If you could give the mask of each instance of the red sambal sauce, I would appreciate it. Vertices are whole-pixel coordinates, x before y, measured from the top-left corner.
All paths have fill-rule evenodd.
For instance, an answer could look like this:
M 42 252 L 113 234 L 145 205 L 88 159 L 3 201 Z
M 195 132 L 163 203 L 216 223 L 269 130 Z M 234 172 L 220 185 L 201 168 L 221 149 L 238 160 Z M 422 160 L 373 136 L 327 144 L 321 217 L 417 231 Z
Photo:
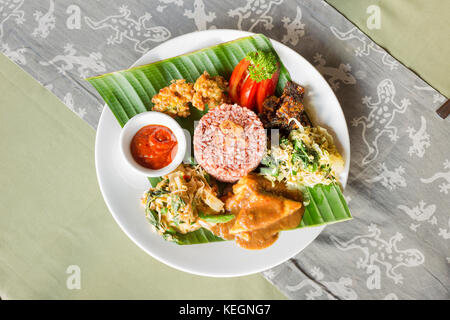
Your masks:
M 132 156 L 137 163 L 144 167 L 155 170 L 163 168 L 170 164 L 176 155 L 178 147 L 178 143 L 176 137 L 170 129 L 161 125 L 148 125 L 141 128 L 132 139 L 130 147 Z

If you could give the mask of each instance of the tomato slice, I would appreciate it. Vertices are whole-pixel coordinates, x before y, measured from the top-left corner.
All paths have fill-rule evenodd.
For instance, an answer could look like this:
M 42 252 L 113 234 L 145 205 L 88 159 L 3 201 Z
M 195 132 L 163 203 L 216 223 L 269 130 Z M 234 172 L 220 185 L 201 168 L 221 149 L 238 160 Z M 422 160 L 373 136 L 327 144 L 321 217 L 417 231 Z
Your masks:
M 259 84 L 248 76 L 244 83 L 243 83 L 240 94 L 240 104 L 242 107 L 246 107 L 252 110 L 255 108 L 256 102 L 256 94 L 258 90 Z
M 267 79 L 260 82 L 258 89 L 256 98 L 257 104 L 257 109 L 258 113 L 262 113 L 263 109 L 263 103 L 264 101 L 270 94 L 272 83 L 271 79 Z
M 239 104 L 252 110 L 257 106 L 257 111 L 261 113 L 263 108 L 263 103 L 266 98 L 274 94 L 278 82 L 279 74 L 279 65 L 277 70 L 272 77 L 273 78 L 257 82 L 249 77 L 248 68 L 251 62 L 244 58 L 238 64 L 233 71 L 229 81 L 229 94 L 233 102 Z
M 267 79 L 260 82 L 256 96 L 257 109 L 258 113 L 262 113 L 263 111 L 263 104 L 265 99 L 270 96 L 274 94 L 278 82 L 279 76 L 279 68 L 273 75 L 271 79 Z
M 231 98 L 234 103 L 238 103 L 240 102 L 239 91 L 243 83 L 243 81 L 247 76 L 247 69 L 250 63 L 247 59 L 243 58 L 239 63 L 234 69 L 230 78 L 229 83 L 229 94 Z

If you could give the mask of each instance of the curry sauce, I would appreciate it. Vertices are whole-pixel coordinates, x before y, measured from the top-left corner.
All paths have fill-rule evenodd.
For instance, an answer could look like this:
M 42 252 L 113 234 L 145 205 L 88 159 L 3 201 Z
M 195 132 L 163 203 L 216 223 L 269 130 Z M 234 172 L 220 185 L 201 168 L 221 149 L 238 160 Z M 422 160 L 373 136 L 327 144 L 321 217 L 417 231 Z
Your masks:
M 302 196 L 300 191 L 292 190 L 287 189 L 285 185 L 280 183 L 272 183 L 259 175 L 251 173 L 242 179 L 233 186 L 233 194 L 227 196 L 223 199 L 225 203 L 225 209 L 235 215 L 236 219 L 224 224 L 218 224 L 211 228 L 212 232 L 221 237 L 228 240 L 235 239 L 237 244 L 246 249 L 263 249 L 273 244 L 277 239 L 280 231 L 294 228 L 298 226 L 303 215 L 304 209 L 302 202 Z

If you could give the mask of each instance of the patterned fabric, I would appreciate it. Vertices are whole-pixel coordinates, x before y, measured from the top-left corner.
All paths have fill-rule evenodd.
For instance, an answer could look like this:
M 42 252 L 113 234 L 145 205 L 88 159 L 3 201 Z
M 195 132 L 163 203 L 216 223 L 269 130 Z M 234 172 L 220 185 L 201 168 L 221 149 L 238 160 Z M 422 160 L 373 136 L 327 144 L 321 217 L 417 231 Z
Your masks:
M 264 273 L 265 277 L 289 297 L 299 299 L 450 299 L 450 169 L 449 120 L 439 119 L 434 110 L 445 101 L 442 96 L 364 35 L 353 25 L 325 2 L 302 0 L 292 1 L 272 0 L 210 1 L 203 0 L 113 1 L 49 0 L 30 1 L 18 0 L 0 0 L 0 50 L 58 96 L 72 111 L 96 128 L 104 102 L 83 77 L 126 68 L 144 53 L 165 40 L 189 32 L 214 28 L 239 29 L 263 33 L 290 46 L 306 58 L 321 72 L 335 92 L 344 110 L 351 137 L 351 170 L 345 194 L 354 217 L 351 222 L 329 226 L 315 241 L 296 257 Z

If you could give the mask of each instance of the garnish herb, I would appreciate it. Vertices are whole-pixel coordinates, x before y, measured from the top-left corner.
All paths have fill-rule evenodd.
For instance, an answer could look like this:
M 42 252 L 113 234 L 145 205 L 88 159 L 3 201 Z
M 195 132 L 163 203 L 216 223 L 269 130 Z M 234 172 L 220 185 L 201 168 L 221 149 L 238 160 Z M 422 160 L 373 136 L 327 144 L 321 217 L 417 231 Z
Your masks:
M 255 51 L 247 54 L 246 58 L 244 58 L 250 62 L 250 64 L 248 67 L 248 71 L 250 78 L 257 82 L 260 82 L 264 80 L 271 79 L 273 75 L 277 70 L 277 59 L 274 54 L 270 52 L 259 51 Z

